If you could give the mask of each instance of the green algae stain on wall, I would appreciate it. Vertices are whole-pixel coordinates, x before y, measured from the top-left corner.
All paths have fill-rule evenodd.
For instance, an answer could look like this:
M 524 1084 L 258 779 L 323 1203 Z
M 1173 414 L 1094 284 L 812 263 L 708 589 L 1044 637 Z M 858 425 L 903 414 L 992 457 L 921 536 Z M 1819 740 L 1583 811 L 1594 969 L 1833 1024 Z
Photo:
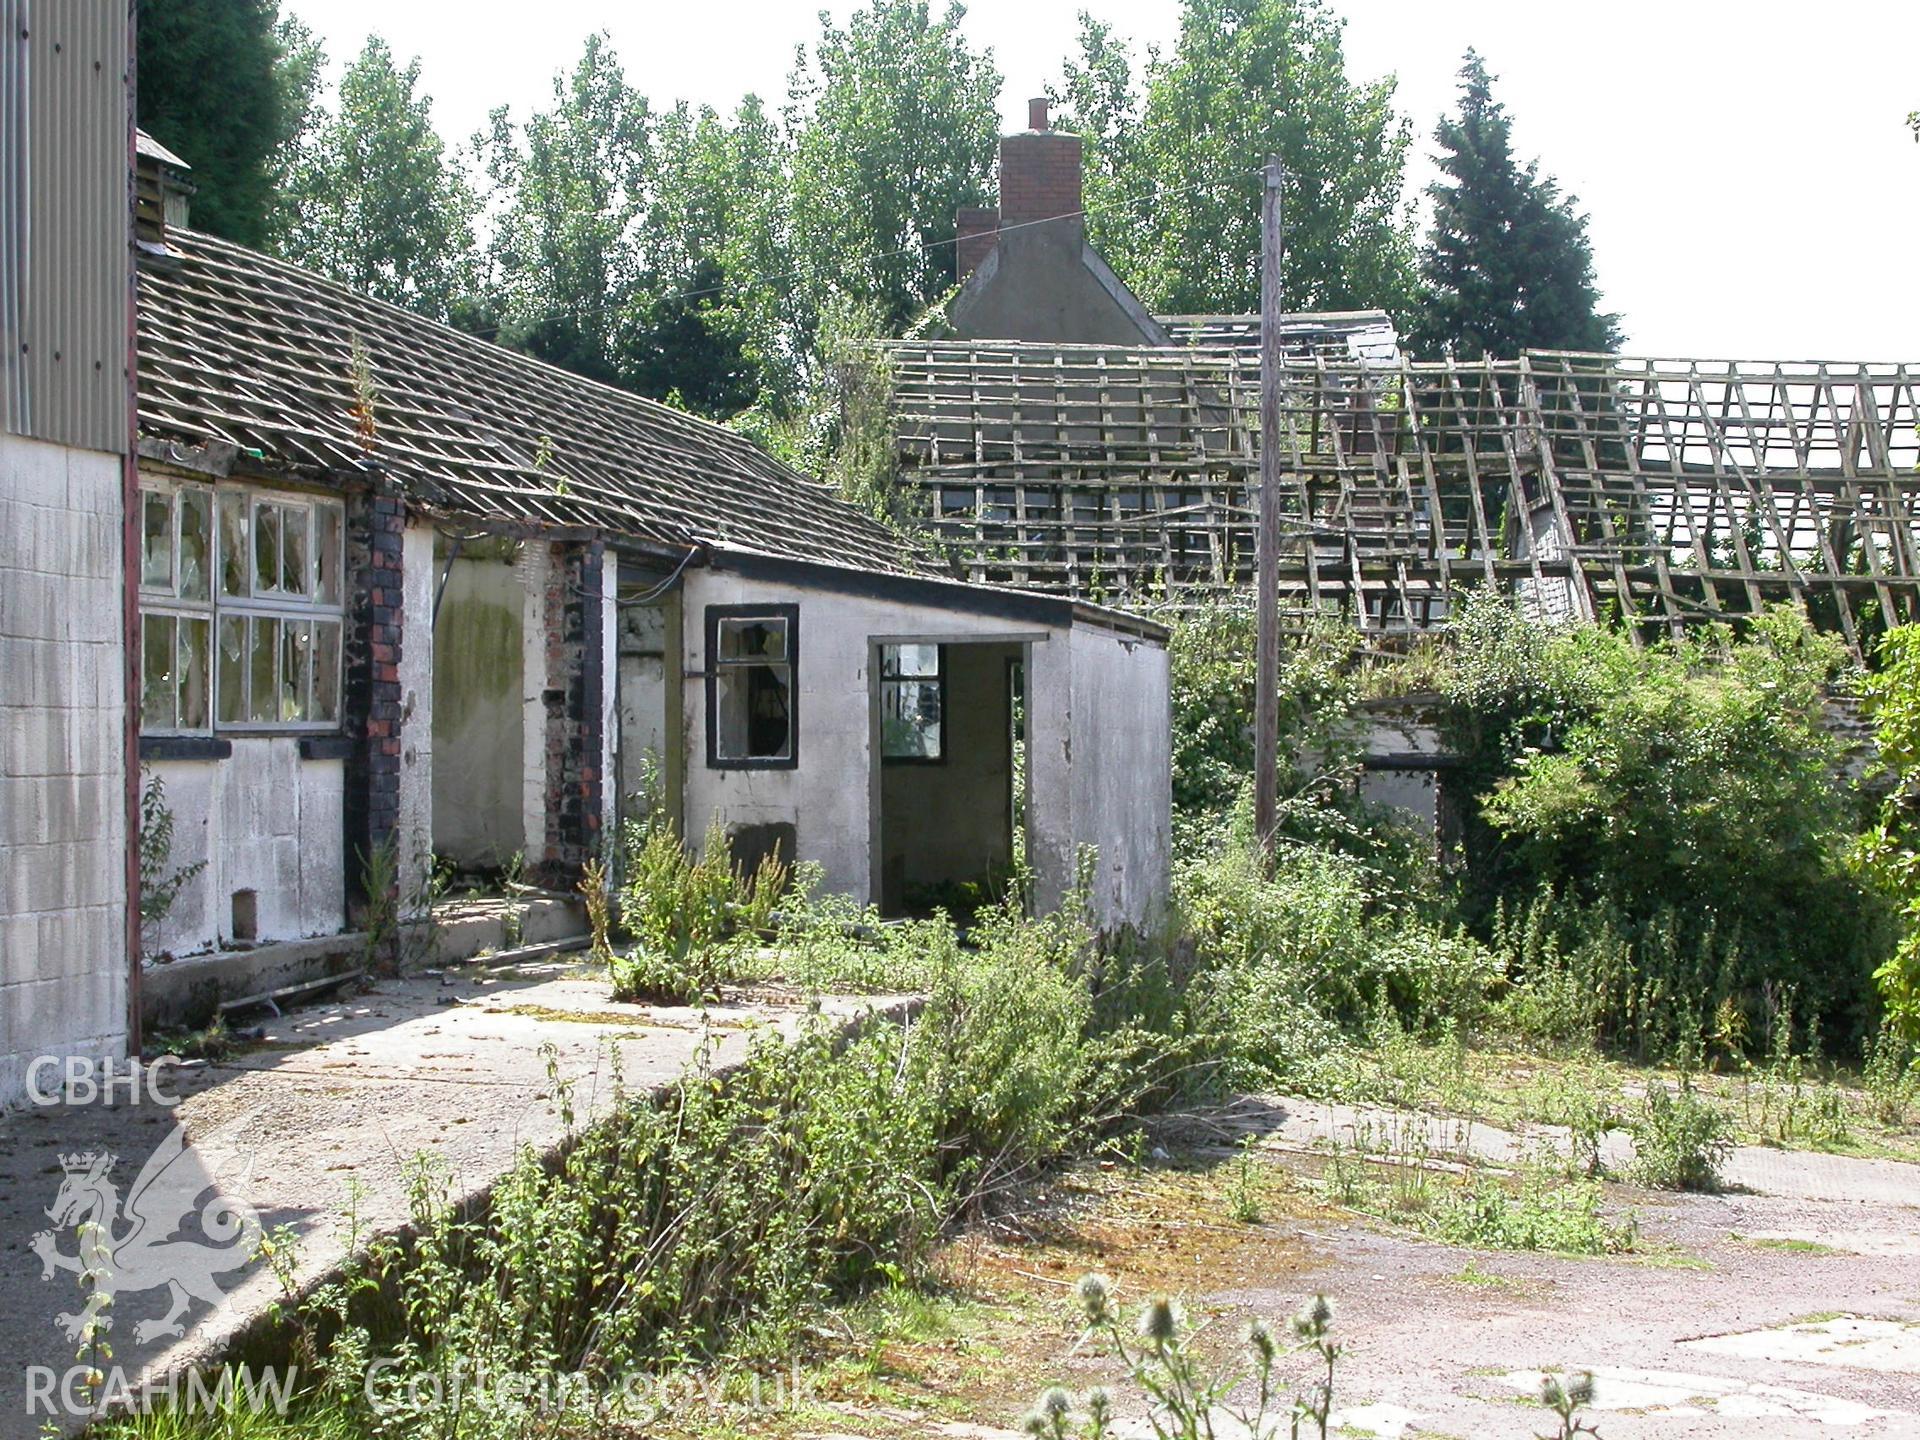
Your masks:
M 524 846 L 523 793 L 523 586 L 514 567 L 499 560 L 455 559 L 441 603 L 434 636 L 434 850 L 459 864 L 479 868 L 498 867 Z

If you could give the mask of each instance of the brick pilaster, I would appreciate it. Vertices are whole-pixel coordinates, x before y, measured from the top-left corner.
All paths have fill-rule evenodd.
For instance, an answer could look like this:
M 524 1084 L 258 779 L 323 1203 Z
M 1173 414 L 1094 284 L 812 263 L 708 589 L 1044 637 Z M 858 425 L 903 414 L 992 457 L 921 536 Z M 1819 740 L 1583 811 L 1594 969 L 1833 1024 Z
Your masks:
M 349 502 L 347 525 L 347 578 L 349 595 L 343 640 L 343 732 L 353 744 L 346 766 L 343 810 L 349 904 L 365 902 L 365 858 L 396 835 L 400 811 L 401 734 L 401 686 L 399 672 L 404 614 L 403 581 L 404 503 L 398 492 L 382 482 Z
M 604 637 L 611 618 L 602 591 L 606 560 L 604 544 L 599 541 L 555 546 L 547 599 L 546 869 L 553 878 L 574 878 L 583 864 L 598 853 L 602 842 L 602 785 L 603 706 L 605 694 Z

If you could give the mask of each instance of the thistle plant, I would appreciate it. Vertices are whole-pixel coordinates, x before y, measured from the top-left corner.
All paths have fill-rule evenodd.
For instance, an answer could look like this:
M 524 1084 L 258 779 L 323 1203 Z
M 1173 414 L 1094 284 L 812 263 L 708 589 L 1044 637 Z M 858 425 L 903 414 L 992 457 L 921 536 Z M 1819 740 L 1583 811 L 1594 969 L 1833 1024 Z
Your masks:
M 1295 1352 L 1312 1351 L 1324 1361 L 1325 1376 L 1298 1393 L 1287 1394 L 1275 1371 L 1284 1351 L 1271 1325 L 1256 1316 L 1247 1327 L 1242 1358 L 1212 1368 L 1195 1352 L 1194 1341 L 1205 1327 L 1189 1327 L 1178 1303 L 1167 1296 L 1154 1297 L 1141 1309 L 1130 1332 L 1114 1300 L 1111 1280 L 1091 1273 L 1078 1282 L 1075 1293 L 1088 1324 L 1081 1340 L 1105 1336 L 1149 1401 L 1148 1422 L 1158 1440 L 1212 1440 L 1216 1415 L 1225 1417 L 1250 1440 L 1277 1440 L 1278 1436 L 1327 1435 L 1339 1345 L 1330 1338 L 1332 1311 L 1325 1295 L 1315 1295 L 1292 1321 L 1291 1330 L 1301 1343 Z M 1022 1424 L 1026 1433 L 1047 1440 L 1102 1440 L 1111 1433 L 1112 1398 L 1102 1386 L 1089 1391 L 1077 1409 L 1068 1390 L 1055 1386 L 1044 1390 Z M 1250 1386 L 1250 1401 L 1236 1405 L 1231 1397 Z
M 1591 1372 L 1579 1371 L 1563 1378 L 1543 1373 L 1539 1395 L 1542 1404 L 1556 1415 L 1560 1425 L 1551 1435 L 1542 1436 L 1540 1440 L 1573 1440 L 1580 1435 L 1599 1435 L 1597 1427 L 1579 1418 L 1577 1411 L 1594 1403 L 1595 1381 Z

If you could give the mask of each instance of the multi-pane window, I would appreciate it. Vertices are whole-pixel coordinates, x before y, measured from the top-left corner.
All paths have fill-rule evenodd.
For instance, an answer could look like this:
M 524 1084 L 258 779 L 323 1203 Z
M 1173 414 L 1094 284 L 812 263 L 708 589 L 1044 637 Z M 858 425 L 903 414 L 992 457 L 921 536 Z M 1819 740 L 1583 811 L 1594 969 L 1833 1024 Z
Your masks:
M 943 758 L 943 723 L 945 704 L 944 647 L 936 644 L 901 644 L 881 646 L 880 691 L 883 759 L 935 761 Z
M 707 614 L 708 666 L 709 764 L 719 768 L 790 767 L 798 761 L 794 678 L 797 659 L 797 606 L 772 606 L 763 610 L 740 607 L 709 607 Z
M 345 515 L 339 502 L 301 496 L 182 485 L 142 490 L 142 729 L 148 733 L 205 734 L 213 730 L 330 729 L 339 725 Z

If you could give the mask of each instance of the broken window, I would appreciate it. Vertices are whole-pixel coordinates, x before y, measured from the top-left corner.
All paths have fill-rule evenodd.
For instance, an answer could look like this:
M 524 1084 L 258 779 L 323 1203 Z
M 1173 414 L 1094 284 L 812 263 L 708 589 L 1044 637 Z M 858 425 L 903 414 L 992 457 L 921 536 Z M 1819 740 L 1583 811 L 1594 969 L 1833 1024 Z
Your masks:
M 339 723 L 344 510 L 337 501 L 293 495 L 261 496 L 238 488 L 154 484 L 142 490 L 142 728 L 146 733 L 206 734 L 218 729 L 330 729 Z
M 717 768 L 792 767 L 798 759 L 794 677 L 797 660 L 797 606 L 763 607 L 715 606 L 707 609 L 709 764 Z
M 880 691 L 883 759 L 897 761 L 937 761 L 943 759 L 943 722 L 945 707 L 945 647 L 935 644 L 901 644 L 881 646 Z

